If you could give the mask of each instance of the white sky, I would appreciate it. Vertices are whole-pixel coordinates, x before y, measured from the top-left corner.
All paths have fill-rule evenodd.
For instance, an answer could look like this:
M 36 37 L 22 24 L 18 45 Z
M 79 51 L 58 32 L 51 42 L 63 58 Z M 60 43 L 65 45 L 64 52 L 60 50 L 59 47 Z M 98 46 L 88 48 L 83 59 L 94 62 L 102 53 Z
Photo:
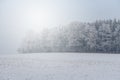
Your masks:
M 120 19 L 120 0 L 0 0 L 0 54 L 3 53 L 15 53 L 16 50 L 19 46 L 23 38 L 29 30 L 39 30 L 43 28 L 44 27 L 51 27 L 68 24 L 69 23 L 73 21 L 83 21 L 81 22 L 90 21 L 94 21 L 97 19 L 111 19 L 115 18 Z

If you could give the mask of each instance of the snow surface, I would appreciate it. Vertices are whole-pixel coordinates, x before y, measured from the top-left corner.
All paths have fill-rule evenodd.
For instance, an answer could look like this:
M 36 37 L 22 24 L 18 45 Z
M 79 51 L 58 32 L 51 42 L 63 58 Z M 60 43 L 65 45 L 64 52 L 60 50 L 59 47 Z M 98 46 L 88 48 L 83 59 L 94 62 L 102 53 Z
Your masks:
M 32 53 L 34 54 L 23 54 L 5 55 L 0 55 L 0 80 L 120 80 L 120 54 L 97 54 L 77 53 L 44 53 L 38 54 Z

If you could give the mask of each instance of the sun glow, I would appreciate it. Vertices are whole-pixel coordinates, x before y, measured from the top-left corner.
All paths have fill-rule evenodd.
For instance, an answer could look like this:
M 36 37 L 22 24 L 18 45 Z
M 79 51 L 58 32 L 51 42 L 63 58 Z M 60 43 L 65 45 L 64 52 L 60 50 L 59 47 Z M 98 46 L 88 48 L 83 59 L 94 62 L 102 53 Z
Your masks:
M 54 23 L 55 25 L 55 18 L 56 18 L 54 13 L 55 11 L 48 9 L 44 9 L 46 8 L 41 9 L 35 8 L 37 9 L 31 9 L 27 11 L 27 20 L 32 27 L 32 29 L 37 30 L 44 29 L 42 28 L 47 27 L 48 29 L 48 27 L 53 25 Z

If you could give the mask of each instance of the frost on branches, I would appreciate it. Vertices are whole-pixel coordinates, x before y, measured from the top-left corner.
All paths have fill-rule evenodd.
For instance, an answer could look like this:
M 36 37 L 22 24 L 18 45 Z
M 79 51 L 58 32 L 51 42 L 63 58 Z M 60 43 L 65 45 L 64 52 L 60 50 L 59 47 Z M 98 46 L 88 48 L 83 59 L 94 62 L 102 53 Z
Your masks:
M 37 33 L 31 33 L 27 35 L 18 51 L 24 53 L 31 53 L 48 52 L 101 52 L 116 53 L 120 52 L 120 20 L 113 19 L 115 20 L 100 20 L 95 22 L 89 23 L 74 22 L 69 24 L 69 25 L 64 26 L 60 26 L 53 28 L 49 29 L 45 29 L 41 32 Z

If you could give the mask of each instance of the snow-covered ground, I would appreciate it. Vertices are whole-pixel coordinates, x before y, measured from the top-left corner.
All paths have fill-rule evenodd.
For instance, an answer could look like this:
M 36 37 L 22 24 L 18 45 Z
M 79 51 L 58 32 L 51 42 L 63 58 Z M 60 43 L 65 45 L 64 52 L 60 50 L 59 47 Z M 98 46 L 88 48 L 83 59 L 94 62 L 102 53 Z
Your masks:
M 120 80 L 120 54 L 97 54 L 77 53 L 44 53 L 38 54 L 32 53 L 34 54 L 23 54 L 5 55 L 0 55 L 0 80 Z

